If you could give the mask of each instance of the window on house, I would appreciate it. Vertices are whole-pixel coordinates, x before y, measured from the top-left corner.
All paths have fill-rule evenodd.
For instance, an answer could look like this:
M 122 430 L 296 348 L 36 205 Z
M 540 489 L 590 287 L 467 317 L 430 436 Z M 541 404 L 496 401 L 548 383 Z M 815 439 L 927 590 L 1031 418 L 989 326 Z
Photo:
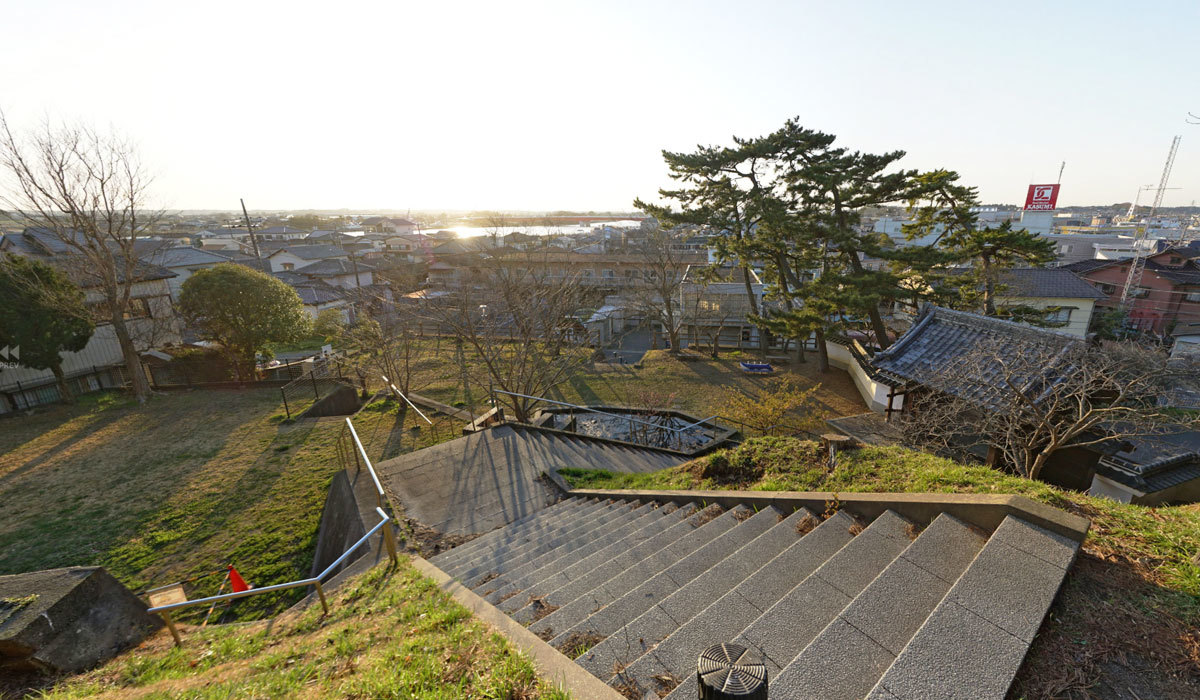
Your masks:
M 1143 287 L 1138 287 L 1131 291 L 1131 296 L 1134 298 L 1145 298 L 1149 296 L 1151 291 L 1150 289 Z
M 1050 310 L 1045 314 L 1044 319 L 1047 323 L 1054 324 L 1065 324 L 1069 323 L 1072 309 L 1068 308 L 1058 308 Z
M 293 270 L 295 266 L 294 263 L 285 263 L 287 262 L 281 264 L 284 271 L 289 271 Z
M 1192 302 L 1196 302 L 1200 303 L 1200 292 L 1187 292 L 1185 296 L 1186 301 Z
M 1117 289 L 1116 285 L 1104 283 L 1101 283 L 1096 285 L 1099 289 L 1099 290 L 1106 294 L 1111 295 L 1116 293 Z
M 582 277 L 589 278 L 593 277 L 594 272 L 591 268 L 586 268 L 581 271 Z
M 604 269 L 602 272 L 602 276 L 605 278 L 614 278 L 615 274 L 613 270 L 609 269 Z
M 1183 258 L 1179 256 L 1170 256 L 1168 264 L 1173 265 L 1179 265 L 1183 263 Z

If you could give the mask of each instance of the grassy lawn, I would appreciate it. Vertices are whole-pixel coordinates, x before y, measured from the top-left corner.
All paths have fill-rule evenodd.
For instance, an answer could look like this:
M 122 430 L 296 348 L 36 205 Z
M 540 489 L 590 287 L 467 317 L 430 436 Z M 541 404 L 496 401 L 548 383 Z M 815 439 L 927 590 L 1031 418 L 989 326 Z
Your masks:
M 606 472 L 562 470 L 562 474 L 577 488 L 725 489 L 860 492 L 940 492 L 1020 494 L 1091 519 L 1092 528 L 1058 598 L 1015 683 L 1011 698 L 1200 698 L 1200 505 L 1153 508 L 1122 504 L 1060 489 L 979 466 L 968 466 L 900 447 L 866 448 L 843 454 L 835 471 L 828 474 L 817 443 L 785 438 L 756 438 L 736 448 L 653 474 L 611 474 Z
M 724 354 L 717 361 L 705 356 L 685 362 L 662 350 L 647 352 L 640 369 L 630 365 L 600 364 L 580 371 L 553 391 L 548 398 L 571 403 L 644 405 L 654 403 L 696 414 L 701 418 L 728 412 L 724 389 L 730 387 L 754 395 L 767 385 L 770 377 L 744 374 L 737 363 L 744 358 L 733 352 Z M 479 410 L 485 406 L 486 390 L 472 384 L 469 393 L 463 391 L 462 371 L 455 357 L 452 343 L 426 341 L 411 385 L 412 391 L 449 404 L 460 402 Z M 824 373 L 817 372 L 815 362 L 784 365 L 777 374 L 795 376 L 802 387 L 821 386 L 817 396 L 823 418 L 864 413 L 867 409 L 847 372 L 836 368 Z M 469 371 L 475 359 L 468 350 L 465 357 Z
M 44 690 L 43 699 L 96 698 L 198 700 L 242 698 L 431 698 L 564 699 L 568 696 L 537 677 L 533 665 L 501 636 L 491 631 L 404 561 L 396 570 L 378 566 L 330 597 L 331 615 L 323 619 L 318 606 L 279 618 L 276 622 L 184 628 L 185 646 L 175 649 L 168 634 L 162 631 L 133 652 L 121 656 L 95 670 L 62 681 Z
M 237 391 L 192 391 L 153 396 L 143 407 L 112 393 L 86 396 L 77 406 L 58 407 L 27 417 L 6 419 L 0 425 L 0 574 L 76 565 L 102 565 L 133 590 L 179 580 L 232 563 L 254 585 L 281 583 L 308 574 L 329 479 L 339 469 L 335 444 L 343 422 L 336 419 L 285 422 L 278 389 Z M 395 402 L 378 402 L 361 411 L 354 424 L 373 460 L 409 451 L 455 436 L 449 419 L 436 418 L 437 428 L 413 429 L 419 420 L 411 410 L 399 415 Z M 226 619 L 257 619 L 299 599 L 300 590 L 241 599 L 224 613 Z M 202 580 L 188 590 L 193 597 L 215 593 L 220 576 Z

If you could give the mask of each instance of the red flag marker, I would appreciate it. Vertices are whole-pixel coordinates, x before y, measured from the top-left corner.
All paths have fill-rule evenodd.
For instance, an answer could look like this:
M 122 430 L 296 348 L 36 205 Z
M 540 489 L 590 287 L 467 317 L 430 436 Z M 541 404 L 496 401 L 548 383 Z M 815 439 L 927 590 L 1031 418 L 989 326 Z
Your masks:
M 242 592 L 250 589 L 250 587 L 232 565 L 228 565 L 228 570 L 229 578 L 233 592 Z

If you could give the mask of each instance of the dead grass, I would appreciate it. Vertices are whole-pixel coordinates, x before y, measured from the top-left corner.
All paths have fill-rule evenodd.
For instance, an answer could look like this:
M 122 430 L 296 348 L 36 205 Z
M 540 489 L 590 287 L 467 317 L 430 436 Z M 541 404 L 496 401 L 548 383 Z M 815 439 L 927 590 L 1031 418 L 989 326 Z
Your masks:
M 576 659 L 584 654 L 597 644 L 604 640 L 604 636 L 594 632 L 572 632 L 567 638 L 560 647 L 560 651 L 569 658 Z

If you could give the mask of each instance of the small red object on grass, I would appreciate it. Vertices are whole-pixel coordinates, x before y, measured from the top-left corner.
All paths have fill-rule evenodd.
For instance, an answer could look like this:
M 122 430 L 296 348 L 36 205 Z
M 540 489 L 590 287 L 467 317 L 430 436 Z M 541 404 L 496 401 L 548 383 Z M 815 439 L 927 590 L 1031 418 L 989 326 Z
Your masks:
M 228 569 L 228 573 L 231 586 L 233 592 L 240 592 L 248 590 L 251 588 L 233 566 L 229 564 Z

